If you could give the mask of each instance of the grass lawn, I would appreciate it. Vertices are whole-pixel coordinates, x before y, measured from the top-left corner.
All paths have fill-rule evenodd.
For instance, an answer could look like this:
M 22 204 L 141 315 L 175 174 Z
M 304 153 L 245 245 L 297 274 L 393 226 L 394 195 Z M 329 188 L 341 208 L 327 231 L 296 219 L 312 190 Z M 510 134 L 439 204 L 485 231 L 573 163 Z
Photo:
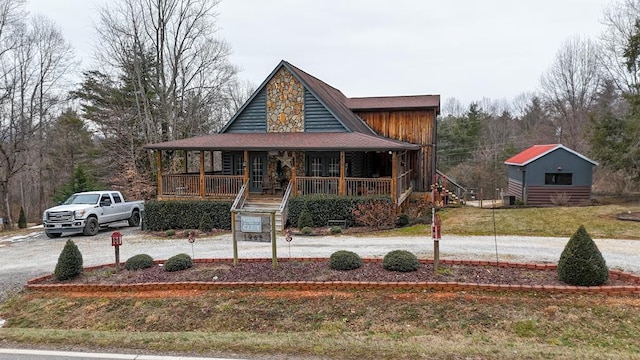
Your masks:
M 442 221 L 442 228 L 443 234 L 471 235 L 493 235 L 495 231 L 499 235 L 518 235 L 541 236 L 570 237 L 580 225 L 584 225 L 591 236 L 595 238 L 640 239 L 640 222 L 624 221 L 616 219 L 617 214 L 629 212 L 640 212 L 640 204 L 633 204 L 573 207 L 527 208 L 484 209 L 469 207 L 449 208 L 439 211 Z M 417 225 L 387 232 L 388 236 L 401 234 L 412 235 L 423 234 L 430 231 L 428 225 Z

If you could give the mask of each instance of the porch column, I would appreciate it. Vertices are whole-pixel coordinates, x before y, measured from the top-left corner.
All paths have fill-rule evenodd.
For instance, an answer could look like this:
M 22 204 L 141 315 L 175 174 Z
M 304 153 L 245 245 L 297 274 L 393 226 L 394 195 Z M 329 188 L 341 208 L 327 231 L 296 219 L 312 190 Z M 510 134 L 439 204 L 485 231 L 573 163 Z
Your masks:
M 397 206 L 397 179 L 398 175 L 397 166 L 397 152 L 393 150 L 392 155 L 392 166 L 391 187 L 391 191 L 392 203 Z
M 162 191 L 162 150 L 158 150 L 157 153 L 157 188 L 158 186 L 157 195 L 159 197 L 161 197 L 163 192 Z
M 185 164 L 184 169 L 184 173 L 187 174 L 188 172 L 188 151 L 186 150 L 184 150 L 184 162 Z
M 344 190 L 346 189 L 345 182 L 345 152 L 341 150 L 340 155 L 340 172 L 339 191 L 339 195 L 344 196 L 346 191 Z
M 293 156 L 294 156 L 292 160 L 291 174 L 292 190 L 292 194 L 293 196 L 297 196 L 297 189 L 296 178 L 297 174 L 295 156 L 295 151 Z
M 204 152 L 202 149 L 200 152 L 200 196 L 203 197 L 205 196 L 205 187 L 204 189 L 205 181 L 205 159 Z
M 246 149 L 244 152 L 244 166 L 243 183 L 246 185 L 249 179 L 249 153 Z M 248 185 L 245 189 L 245 195 L 247 195 L 249 191 L 249 187 Z

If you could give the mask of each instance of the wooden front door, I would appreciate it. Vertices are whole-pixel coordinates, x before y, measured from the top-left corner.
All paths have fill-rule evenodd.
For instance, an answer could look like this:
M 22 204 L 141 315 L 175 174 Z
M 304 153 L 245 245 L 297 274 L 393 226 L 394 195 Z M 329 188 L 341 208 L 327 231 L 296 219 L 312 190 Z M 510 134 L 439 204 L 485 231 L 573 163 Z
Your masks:
M 249 156 L 249 192 L 262 192 L 263 188 L 262 184 L 263 178 L 266 173 L 267 158 L 265 153 L 250 153 Z

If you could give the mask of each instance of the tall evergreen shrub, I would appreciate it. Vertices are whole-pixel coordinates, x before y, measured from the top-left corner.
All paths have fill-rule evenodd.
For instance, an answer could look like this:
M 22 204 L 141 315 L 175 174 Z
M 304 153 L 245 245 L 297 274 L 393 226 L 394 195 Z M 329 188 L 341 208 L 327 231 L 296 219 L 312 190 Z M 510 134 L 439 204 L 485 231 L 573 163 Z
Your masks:
M 82 273 L 83 269 L 83 262 L 82 255 L 75 243 L 71 240 L 68 239 L 58 259 L 54 272 L 54 276 L 57 280 L 62 281 L 74 278 Z
M 567 243 L 560 257 L 557 268 L 559 279 L 567 284 L 581 286 L 596 286 L 601 285 L 607 282 L 609 277 L 609 270 L 603 257 L 600 251 L 582 224 L 580 226 Z
M 20 210 L 18 222 L 18 227 L 21 229 L 25 229 L 27 226 L 27 220 L 24 211 L 24 210 L 21 206 Z

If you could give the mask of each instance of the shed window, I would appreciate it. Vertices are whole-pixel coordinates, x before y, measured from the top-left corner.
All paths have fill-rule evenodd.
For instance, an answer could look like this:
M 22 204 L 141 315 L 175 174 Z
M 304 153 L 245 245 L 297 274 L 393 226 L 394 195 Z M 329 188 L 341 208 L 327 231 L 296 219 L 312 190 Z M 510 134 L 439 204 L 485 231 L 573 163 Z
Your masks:
M 545 173 L 545 185 L 572 185 L 572 173 Z

